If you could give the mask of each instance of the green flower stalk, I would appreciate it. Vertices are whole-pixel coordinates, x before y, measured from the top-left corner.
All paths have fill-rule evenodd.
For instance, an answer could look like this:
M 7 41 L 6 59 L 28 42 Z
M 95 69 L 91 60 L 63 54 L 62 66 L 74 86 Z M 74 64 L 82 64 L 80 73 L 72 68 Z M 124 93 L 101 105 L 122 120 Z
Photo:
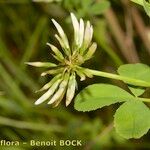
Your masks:
M 71 13 L 71 18 L 74 30 L 74 41 L 72 45 L 70 45 L 67 37 L 61 26 L 53 19 L 52 20 L 52 21 L 56 28 L 58 32 L 55 36 L 62 48 L 62 51 L 53 45 L 49 43 L 46 44 L 52 49 L 53 53 L 53 57 L 58 61 L 58 65 L 50 62 L 29 62 L 26 64 L 31 65 L 37 67 L 42 67 L 49 68 L 49 70 L 42 73 L 41 76 L 44 76 L 48 74 L 50 75 L 54 75 L 53 79 L 48 83 L 43 86 L 39 91 L 47 90 L 46 93 L 41 96 L 35 103 L 37 105 L 42 103 L 49 99 L 48 104 L 52 104 L 54 107 L 58 106 L 58 105 L 64 97 L 65 95 L 66 102 L 66 106 L 68 106 L 71 102 L 74 96 L 77 85 L 76 79 L 76 75 L 80 76 L 80 77 L 82 81 L 86 79 L 86 77 L 92 77 L 91 73 L 81 66 L 84 62 L 92 57 L 97 47 L 96 43 L 92 42 L 93 32 L 93 28 L 89 21 L 87 21 L 85 26 L 83 19 L 77 20 L 77 19 L 73 13 Z

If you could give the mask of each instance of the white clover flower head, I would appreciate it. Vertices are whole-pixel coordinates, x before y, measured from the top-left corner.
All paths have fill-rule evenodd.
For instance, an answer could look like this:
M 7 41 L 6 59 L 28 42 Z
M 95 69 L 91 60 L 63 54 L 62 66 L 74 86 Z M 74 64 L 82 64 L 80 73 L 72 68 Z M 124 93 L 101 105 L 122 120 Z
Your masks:
M 58 32 L 59 33 L 55 35 L 56 38 L 59 42 L 62 48 L 62 50 L 60 50 L 52 44 L 48 43 L 47 44 L 51 49 L 53 52 L 53 57 L 60 63 L 56 64 L 49 62 L 29 62 L 26 64 L 38 67 L 44 67 L 49 68 L 49 70 L 45 72 L 42 73 L 41 76 L 44 76 L 48 74 L 53 75 L 54 75 L 53 79 L 42 87 L 39 91 L 47 90 L 46 93 L 41 96 L 35 103 L 36 105 L 40 104 L 49 99 L 48 104 L 53 104 L 54 107 L 58 106 L 58 105 L 64 97 L 65 95 L 66 101 L 66 106 L 68 106 L 71 102 L 74 96 L 77 85 L 76 79 L 76 75 L 78 75 L 82 81 L 86 79 L 86 77 L 92 77 L 92 74 L 86 70 L 87 69 L 80 66 L 84 63 L 84 62 L 92 57 L 97 47 L 97 44 L 93 42 L 92 44 L 92 40 L 93 32 L 93 28 L 89 21 L 87 21 L 86 26 L 82 18 L 78 21 L 76 17 L 72 12 L 71 14 L 71 18 L 74 30 L 74 41 L 72 45 L 70 47 L 68 39 L 65 33 L 60 25 L 53 19 L 52 20 L 52 21 L 56 28 Z

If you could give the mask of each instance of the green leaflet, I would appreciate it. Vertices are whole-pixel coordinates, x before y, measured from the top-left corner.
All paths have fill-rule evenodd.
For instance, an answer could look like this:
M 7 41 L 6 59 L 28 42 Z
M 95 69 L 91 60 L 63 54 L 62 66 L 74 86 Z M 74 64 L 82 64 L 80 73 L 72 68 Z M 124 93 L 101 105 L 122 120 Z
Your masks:
M 143 6 L 143 0 L 130 0 L 133 2 Z
M 145 0 L 143 0 L 143 6 L 145 10 L 145 11 L 150 18 L 150 1 L 148 2 Z
M 132 138 L 139 138 L 148 132 L 148 131 L 150 127 L 150 110 L 143 102 L 136 100 L 132 100 L 134 101 L 130 101 L 126 102 L 119 107 L 115 114 L 114 119 L 114 125 L 118 134 L 119 134 L 123 137 L 127 139 Z
M 150 17 L 150 0 L 149 2 L 145 0 L 131 0 L 131 1 L 136 3 L 144 7 L 144 9 L 148 16 Z
M 108 84 L 95 84 L 91 85 L 82 90 L 76 97 L 75 100 L 75 104 L 74 106 L 76 110 L 81 111 L 90 111 L 95 110 L 99 108 L 113 104 L 118 102 L 122 102 L 127 101 L 132 99 L 136 99 L 133 96 L 124 90 L 116 86 Z
M 128 86 L 128 87 L 133 94 L 137 97 L 141 95 L 145 92 L 145 89 L 141 87 L 132 86 Z
M 118 73 L 123 76 L 129 77 L 141 80 L 148 82 L 150 82 L 150 67 L 147 65 L 141 63 L 137 63 L 135 64 L 129 64 L 121 65 L 118 69 Z
M 121 76 L 130 77 L 136 79 L 142 80 L 148 82 L 150 82 L 150 67 L 147 65 L 139 63 L 135 64 L 128 64 L 122 65 L 118 68 L 118 72 Z M 144 93 L 145 89 L 144 88 L 140 88 L 135 86 L 136 87 L 130 87 L 129 85 L 129 88 L 135 96 L 138 96 Z

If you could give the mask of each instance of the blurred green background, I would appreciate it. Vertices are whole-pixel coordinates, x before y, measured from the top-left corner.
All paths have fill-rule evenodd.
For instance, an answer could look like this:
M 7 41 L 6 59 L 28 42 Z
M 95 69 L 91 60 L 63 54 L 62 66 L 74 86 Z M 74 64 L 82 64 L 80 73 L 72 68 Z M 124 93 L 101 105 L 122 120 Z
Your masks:
M 3 91 L 0 95 L 0 140 L 28 142 L 33 139 L 43 141 L 51 140 L 53 139 L 57 141 L 62 140 L 82 140 L 82 146 L 77 147 L 71 146 L 60 147 L 60 145 L 48 147 L 32 147 L 28 144 L 24 145 L 22 144 L 18 147 L 10 147 L 1 145 L 0 149 L 5 150 L 10 150 L 51 149 L 57 150 L 62 149 L 67 149 L 71 150 L 78 149 L 84 150 L 117 149 L 150 149 L 150 135 L 149 133 L 140 139 L 136 140 L 126 140 L 122 138 L 114 131 L 113 124 L 113 115 L 118 105 L 106 107 L 100 110 L 84 113 L 75 111 L 72 103 L 67 109 L 62 101 L 61 105 L 54 109 L 51 108 L 47 105 L 43 104 L 39 106 L 34 105 L 35 100 L 43 93 L 36 93 L 34 92 L 51 79 L 51 77 L 39 77 L 43 69 L 35 68 L 25 65 L 24 62 L 33 61 L 55 61 L 52 57 L 50 49 L 46 45 L 46 41 L 58 45 L 54 36 L 56 32 L 55 28 L 51 21 L 52 18 L 56 19 L 62 26 L 68 35 L 69 39 L 73 39 L 73 29 L 70 18 L 70 12 L 74 12 L 78 16 L 90 21 L 94 27 L 94 37 L 93 41 L 97 41 L 98 47 L 93 59 L 84 64 L 90 68 L 115 73 L 118 66 L 125 63 L 132 63 L 141 62 L 150 65 L 150 30 L 149 19 L 141 7 L 127 0 L 113 0 L 109 1 L 103 0 L 58 0 L 46 2 L 33 2 L 29 0 L 0 0 L 0 91 Z M 86 86 L 95 83 L 111 83 L 126 88 L 122 82 L 98 77 L 92 79 L 88 79 L 82 82 L 78 81 L 79 87 L 77 93 Z

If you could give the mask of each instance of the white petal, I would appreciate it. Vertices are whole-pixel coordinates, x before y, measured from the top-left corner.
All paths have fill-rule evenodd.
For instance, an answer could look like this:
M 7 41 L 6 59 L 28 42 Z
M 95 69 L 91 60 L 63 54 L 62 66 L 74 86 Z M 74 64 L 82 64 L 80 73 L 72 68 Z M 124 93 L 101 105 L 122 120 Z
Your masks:
M 62 100 L 65 94 L 65 90 L 63 93 L 59 98 L 60 99 L 58 99 L 53 103 L 53 107 L 57 107 Z
M 57 68 L 46 71 L 42 73 L 41 72 L 41 76 L 44 76 L 48 74 L 56 74 L 60 73 L 64 71 L 64 68 L 60 67 L 62 68 Z
M 51 104 L 58 100 L 63 93 L 65 89 L 66 88 L 62 88 L 60 89 L 59 87 L 59 89 L 54 95 L 48 103 L 49 104 Z
M 59 87 L 58 91 L 57 91 L 48 103 L 48 104 L 52 104 L 53 103 L 59 99 L 63 93 L 64 92 L 65 92 L 68 81 L 69 80 L 65 81 L 67 80 L 63 80 Z
M 58 48 L 53 45 L 49 43 L 45 43 L 49 46 L 50 46 L 50 47 L 55 54 L 58 58 L 59 60 L 60 58 L 60 61 L 64 59 L 63 55 L 62 54 L 58 49 Z
M 90 39 L 91 42 L 93 35 L 93 26 L 91 25 L 90 29 L 91 33 L 89 34 L 91 34 Z
M 69 49 L 69 45 L 67 37 L 62 28 L 53 18 L 52 21 L 57 29 L 59 34 L 62 39 L 62 40 L 64 43 L 67 49 Z
M 62 80 L 57 80 L 48 91 L 39 98 L 35 103 L 35 105 L 39 105 L 40 104 L 49 98 L 55 91 L 59 85 L 59 84 L 61 81 Z
M 24 64 L 26 64 L 37 67 L 46 67 L 46 68 L 58 66 L 56 64 L 48 62 L 27 62 Z
M 79 49 L 82 45 L 84 36 L 84 24 L 83 19 L 80 19 L 80 23 L 79 36 Z
M 84 57 L 84 60 L 86 60 L 90 59 L 96 50 L 97 46 L 97 44 L 95 42 L 93 43 L 92 44 L 89 48 L 87 52 L 83 57 Z
M 79 43 L 79 33 L 78 35 L 79 31 L 79 23 L 76 17 L 73 13 L 71 13 L 71 17 L 74 30 L 74 39 L 75 37 L 74 41 L 75 39 L 75 44 L 78 45 Z
M 39 92 L 45 90 L 46 90 L 52 86 L 61 76 L 61 74 L 56 75 L 50 82 L 49 82 L 43 86 L 43 87 L 39 90 L 35 92 Z
M 65 46 L 61 38 L 56 34 L 55 35 L 56 39 L 58 40 L 62 48 L 65 48 Z
M 93 30 L 92 26 L 91 26 L 89 21 L 88 20 L 86 26 L 85 30 L 84 39 L 82 47 L 83 48 L 82 51 L 82 55 L 83 53 L 89 46 L 91 42 L 93 34 Z
M 73 74 L 70 78 L 69 80 L 68 87 L 66 95 L 66 106 L 68 106 L 71 102 L 74 96 L 75 92 L 76 85 L 75 74 Z
M 80 81 L 84 81 L 86 78 L 85 74 L 84 74 L 80 71 L 77 69 L 76 72 L 79 77 L 80 77 Z
M 64 51 L 65 54 L 69 56 L 69 54 L 70 50 L 65 48 L 65 46 L 61 38 L 56 34 L 55 35 L 56 39 L 58 40 L 61 46 L 63 51 Z

